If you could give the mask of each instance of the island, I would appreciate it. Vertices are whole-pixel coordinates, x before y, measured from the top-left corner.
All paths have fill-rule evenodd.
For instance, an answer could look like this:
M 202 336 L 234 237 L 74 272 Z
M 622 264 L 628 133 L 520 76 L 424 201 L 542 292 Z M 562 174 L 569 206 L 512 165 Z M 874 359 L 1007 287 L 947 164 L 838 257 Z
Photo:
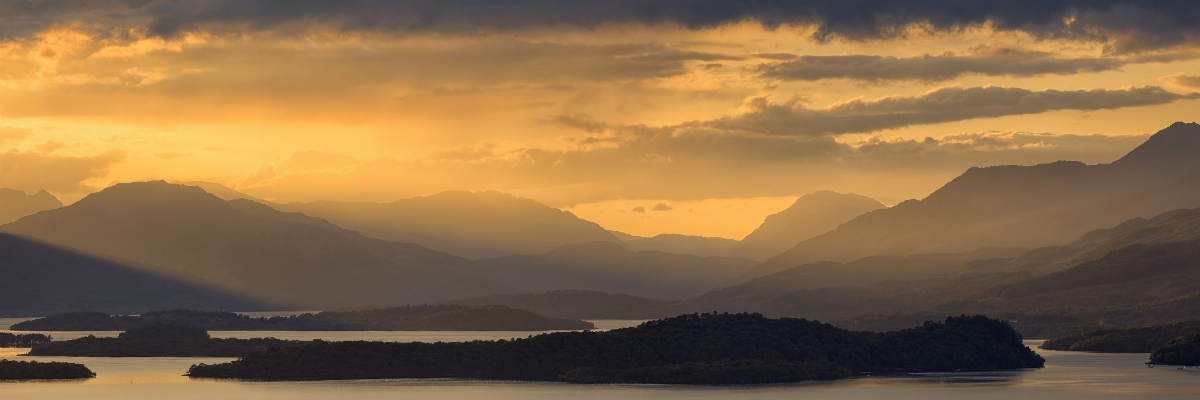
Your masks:
M 1173 339 L 1165 345 L 1153 351 L 1150 356 L 1150 360 L 1148 364 L 1157 365 L 1200 366 L 1200 331 L 1195 331 Z
M 132 328 L 122 333 L 116 338 L 99 338 L 91 335 L 78 339 L 54 342 L 31 348 L 29 356 L 113 357 L 237 357 L 272 349 L 309 344 L 314 342 L 287 340 L 271 338 L 237 339 L 212 339 L 204 328 L 194 326 L 156 323 Z
M 0 347 L 16 347 L 20 348 L 25 347 L 31 347 L 38 346 L 50 343 L 52 339 L 51 337 L 43 334 L 15 334 L 4 332 L 0 332 Z
M 1064 336 L 1046 340 L 1039 348 L 1049 350 L 1119 353 L 1149 353 L 1161 347 L 1169 341 L 1190 332 L 1200 330 L 1200 320 L 1191 320 L 1132 328 L 1121 328 L 1096 330 L 1080 334 Z
M 57 362 L 17 361 L 0 359 L 0 381 L 7 380 L 38 380 L 61 379 L 81 379 L 94 377 L 97 375 L 83 365 L 74 363 Z
M 395 378 L 441 378 L 608 383 L 715 384 L 756 384 L 841 379 L 860 373 L 887 372 L 983 371 L 1041 368 L 1045 360 L 1021 343 L 1022 336 L 1006 323 L 983 316 L 958 316 L 908 329 L 883 333 L 850 331 L 817 321 L 789 318 L 773 319 L 757 314 L 712 314 L 689 314 L 645 323 L 635 327 L 602 332 L 593 331 L 548 333 L 524 339 L 444 343 L 325 342 L 258 352 L 228 363 L 192 365 L 187 374 L 194 378 L 227 378 L 257 380 L 317 380 Z
M 112 315 L 96 312 L 80 312 L 61 314 L 14 324 L 10 329 L 16 331 L 117 331 L 154 323 L 194 325 L 210 330 L 247 331 L 273 330 L 286 331 L 538 331 L 595 329 L 594 323 L 573 319 L 546 317 L 529 311 L 502 306 L 423 305 L 349 311 L 329 311 L 284 317 L 252 317 L 229 312 L 210 312 L 191 310 L 175 310 L 153 311 L 138 315 Z

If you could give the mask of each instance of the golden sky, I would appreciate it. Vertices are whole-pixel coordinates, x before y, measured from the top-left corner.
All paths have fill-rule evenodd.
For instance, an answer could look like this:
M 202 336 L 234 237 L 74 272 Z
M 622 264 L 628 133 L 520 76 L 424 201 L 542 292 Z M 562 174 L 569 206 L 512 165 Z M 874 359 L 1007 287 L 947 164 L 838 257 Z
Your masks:
M 1200 4 L 1129 1 L 1047 1 L 1034 11 L 991 1 L 835 2 L 620 1 L 604 2 L 492 1 L 146 1 L 13 1 L 0 4 L 0 187 L 50 191 L 68 203 L 117 182 L 156 179 L 217 182 L 264 199 L 284 202 L 320 200 L 387 201 L 455 189 L 502 191 L 530 198 L 631 234 L 683 233 L 739 239 L 800 195 L 823 189 L 863 194 L 889 204 L 924 196 L 971 166 L 1042 163 L 1064 159 L 1109 163 L 1173 121 L 1194 121 L 1200 106 Z

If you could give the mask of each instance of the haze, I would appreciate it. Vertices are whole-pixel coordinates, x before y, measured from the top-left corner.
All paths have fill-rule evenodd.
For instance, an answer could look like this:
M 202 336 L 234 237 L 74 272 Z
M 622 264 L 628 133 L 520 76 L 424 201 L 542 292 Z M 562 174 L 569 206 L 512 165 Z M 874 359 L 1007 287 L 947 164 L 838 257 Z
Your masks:
M 969 167 L 1076 160 L 1091 164 L 1113 162 L 1163 126 L 1195 116 L 1200 80 L 1197 32 L 1172 7 L 1151 2 L 1049 2 L 1021 12 L 1002 4 L 957 7 L 884 6 L 877 12 L 904 17 L 859 19 L 860 15 L 823 3 L 758 3 L 721 8 L 687 7 L 682 2 L 565 3 L 549 9 L 534 0 L 485 5 L 458 1 L 365 3 L 340 7 L 321 1 L 246 5 L 235 2 L 61 2 L 13 1 L 0 6 L 0 186 L 33 193 L 44 188 L 67 204 L 115 183 L 152 180 L 216 182 L 261 199 L 282 203 L 321 200 L 387 202 L 453 190 L 496 190 L 565 210 L 610 229 L 642 236 L 673 233 L 740 239 L 800 196 L 820 190 L 860 194 L 890 205 L 927 195 Z M 1118 24 L 1108 17 L 1131 13 L 1148 17 Z

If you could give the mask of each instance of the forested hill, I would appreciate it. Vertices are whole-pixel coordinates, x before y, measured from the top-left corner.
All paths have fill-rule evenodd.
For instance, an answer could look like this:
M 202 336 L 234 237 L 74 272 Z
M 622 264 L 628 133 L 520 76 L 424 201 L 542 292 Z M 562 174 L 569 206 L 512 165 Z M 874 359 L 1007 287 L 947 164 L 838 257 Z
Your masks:
M 759 314 L 693 314 L 645 323 L 637 327 L 603 332 L 562 332 L 509 341 L 452 343 L 405 343 L 349 342 L 322 343 L 257 353 L 229 363 L 192 366 L 189 376 L 267 380 L 310 380 L 388 378 L 463 378 L 542 381 L 728 384 L 786 382 L 850 377 L 853 372 L 991 370 L 1043 367 L 1044 360 L 1021 343 L 1021 336 L 1005 323 L 982 316 L 949 317 L 945 323 L 926 322 L 923 326 L 887 333 L 853 332 L 815 321 L 800 319 L 768 319 Z
M 67 313 L 19 323 L 12 326 L 11 330 L 68 331 L 123 330 L 147 324 L 187 324 L 213 330 L 255 331 L 260 330 L 329 331 L 381 330 L 386 331 L 532 331 L 594 329 L 593 323 L 571 319 L 545 317 L 528 311 L 501 306 L 427 305 L 338 312 L 328 311 L 315 314 L 308 313 L 287 317 L 251 317 L 228 312 L 205 312 L 190 310 L 172 310 L 148 312 L 138 316 L 121 315 L 111 316 L 107 314 L 90 312 Z

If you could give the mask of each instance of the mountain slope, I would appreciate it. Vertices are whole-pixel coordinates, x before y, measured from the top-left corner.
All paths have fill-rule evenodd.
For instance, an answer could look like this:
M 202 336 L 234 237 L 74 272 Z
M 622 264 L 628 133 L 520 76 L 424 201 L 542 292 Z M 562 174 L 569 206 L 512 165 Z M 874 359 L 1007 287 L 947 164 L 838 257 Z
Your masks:
M 802 242 L 747 274 L 746 278 L 762 276 L 804 263 L 819 261 L 847 261 L 871 255 L 898 255 L 937 252 L 960 252 L 984 246 L 1023 247 L 1027 248 L 1065 244 L 1093 229 L 1114 225 L 1130 218 L 1152 216 L 1172 209 L 1200 207 L 1200 156 L 1200 124 L 1176 123 L 1154 135 L 1146 143 L 1112 164 L 1088 165 L 1076 162 L 1060 162 L 1031 166 L 1003 166 L 971 169 L 922 200 L 909 200 L 891 208 L 869 212 L 841 225 L 835 230 Z
M 0 225 L 14 221 L 22 217 L 46 210 L 62 207 L 63 205 L 57 198 L 44 190 L 39 191 L 32 195 L 28 195 L 24 192 L 16 190 L 4 188 L 0 188 Z
M 252 298 L 297 307 L 330 308 L 369 304 L 388 305 L 421 303 L 453 298 L 512 292 L 511 288 L 459 272 L 467 260 L 404 243 L 392 243 L 366 238 L 315 218 L 279 212 L 247 200 L 224 201 L 199 188 L 162 182 L 118 184 L 65 207 L 30 216 L 0 227 L 2 231 L 22 234 L 112 259 L 122 260 L 143 270 L 217 287 Z
M 670 253 L 694 255 L 704 257 L 723 256 L 739 242 L 725 238 L 672 234 L 660 234 L 653 237 L 624 239 L 620 242 L 625 248 L 635 251 L 658 251 Z
M 81 311 L 96 311 L 108 313 L 138 313 L 156 309 L 187 308 L 206 310 L 230 310 L 249 311 L 270 307 L 259 302 L 144 272 L 130 267 L 24 237 L 0 233 L 0 290 L 0 316 L 29 316 Z
M 565 245 L 550 252 L 534 256 L 522 255 L 472 261 L 468 272 L 530 292 L 540 293 L 555 290 L 587 290 L 673 300 L 695 296 L 713 288 L 752 267 L 755 263 L 746 259 L 718 257 L 703 257 L 652 251 L 633 252 L 611 242 L 594 242 L 582 244 Z
M 768 216 L 760 226 L 744 238 L 727 253 L 728 256 L 765 260 L 781 253 L 801 242 L 834 229 L 838 226 L 860 215 L 875 210 L 887 207 L 873 199 L 855 194 L 843 194 L 830 191 L 818 191 L 801 197 L 784 211 Z
M 563 245 L 601 241 L 619 242 L 615 236 L 596 224 L 579 218 L 568 212 L 552 208 L 530 200 L 492 191 L 448 191 L 429 196 L 402 200 L 389 203 L 359 203 L 324 201 L 272 205 L 281 211 L 295 211 L 325 219 L 342 227 L 360 232 L 367 236 L 390 241 L 415 243 L 437 250 L 475 259 L 515 254 L 539 254 Z

